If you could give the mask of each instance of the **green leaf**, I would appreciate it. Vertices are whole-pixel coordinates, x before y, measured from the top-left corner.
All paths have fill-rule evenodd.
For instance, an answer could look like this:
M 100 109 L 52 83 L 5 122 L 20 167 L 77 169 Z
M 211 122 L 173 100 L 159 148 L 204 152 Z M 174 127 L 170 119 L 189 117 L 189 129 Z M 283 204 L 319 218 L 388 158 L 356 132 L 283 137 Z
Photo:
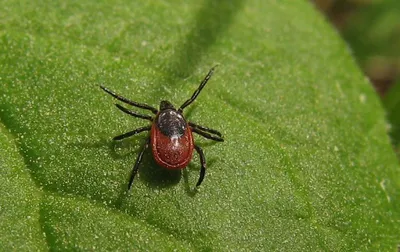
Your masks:
M 45 237 L 40 225 L 39 205 L 42 198 L 42 192 L 30 177 L 29 170 L 24 163 L 24 159 L 20 154 L 15 143 L 15 141 L 1 123 L 0 126 L 0 148 L 1 152 L 0 159 L 0 234 L 0 251 L 10 251 L 18 249 L 20 251 L 44 250 L 47 249 Z
M 114 251 L 123 249 L 153 251 L 157 251 L 161 248 L 167 251 L 171 251 L 177 249 L 181 251 L 191 249 L 193 249 L 188 242 L 183 241 L 168 234 L 159 229 L 140 220 L 130 218 L 126 215 L 114 209 L 110 209 L 101 204 L 76 197 L 70 198 L 63 196 L 59 196 L 48 194 L 42 203 L 41 214 L 44 220 L 42 224 L 48 238 L 49 246 L 54 249 L 74 250 L 78 249 L 87 251 L 92 250 Z
M 366 250 L 394 250 L 399 242 L 399 166 L 386 134 L 384 113 L 377 97 L 347 51 L 344 43 L 313 7 L 305 1 L 176 1 L 119 1 L 109 2 L 87 1 L 9 2 L 1 4 L 7 9 L 7 15 L 0 16 L 0 120 L 12 134 L 6 139 L 18 139 L 17 150 L 12 151 L 19 163 L 8 161 L 5 165 L 24 172 L 26 180 L 17 180 L 4 191 L 33 189 L 39 196 L 33 197 L 37 228 L 30 250 L 44 249 L 57 250 L 150 250 L 154 251 L 187 250 L 267 251 Z M 178 106 L 190 96 L 209 69 L 216 63 L 220 64 L 214 75 L 195 102 L 184 112 L 189 120 L 220 130 L 225 136 L 225 143 L 215 143 L 194 136 L 206 154 L 208 169 L 204 182 L 198 191 L 193 189 L 199 175 L 199 159 L 196 154 L 188 168 L 179 173 L 158 167 L 147 151 L 131 192 L 126 194 L 127 183 L 134 161 L 146 138 L 145 133 L 119 142 L 112 142 L 112 137 L 145 125 L 146 121 L 128 117 L 112 105 L 117 101 L 100 90 L 100 83 L 132 100 L 158 106 L 160 100 L 167 99 Z M 6 210 L 34 211 L 19 208 L 15 200 L 5 199 Z M 2 227 L 0 236 L 18 249 L 17 237 L 3 238 L 7 231 Z M 21 220 L 17 211 L 6 220 L 11 223 Z M 0 157 L 9 158 L 4 151 Z

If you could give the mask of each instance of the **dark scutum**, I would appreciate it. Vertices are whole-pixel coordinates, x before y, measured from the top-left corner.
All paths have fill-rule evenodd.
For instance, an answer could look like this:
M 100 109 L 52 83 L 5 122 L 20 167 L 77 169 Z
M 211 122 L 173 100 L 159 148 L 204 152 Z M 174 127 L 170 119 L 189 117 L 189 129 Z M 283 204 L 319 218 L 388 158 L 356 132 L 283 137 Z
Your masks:
M 186 121 L 182 115 L 182 114 L 177 111 L 174 109 L 167 109 L 160 112 L 157 118 L 157 126 L 162 133 L 166 136 L 171 137 L 181 137 L 185 132 L 187 125 Z

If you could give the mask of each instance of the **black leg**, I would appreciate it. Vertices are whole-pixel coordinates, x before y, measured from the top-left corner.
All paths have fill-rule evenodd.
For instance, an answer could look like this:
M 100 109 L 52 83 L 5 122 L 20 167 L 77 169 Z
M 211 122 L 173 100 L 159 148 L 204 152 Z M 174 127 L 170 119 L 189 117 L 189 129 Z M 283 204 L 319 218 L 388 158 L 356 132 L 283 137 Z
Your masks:
M 200 185 L 204 179 L 206 170 L 206 162 L 204 154 L 202 150 L 199 146 L 196 145 L 194 146 L 196 150 L 199 155 L 201 164 L 200 176 L 198 181 L 196 185 L 196 187 L 200 186 Z
M 153 121 L 153 118 L 150 116 L 137 113 L 133 111 L 129 110 L 122 106 L 118 104 L 115 104 L 117 108 L 124 112 L 125 113 L 129 114 L 130 115 L 135 117 L 144 119 L 148 120 Z
M 150 142 L 150 138 L 148 138 L 143 148 L 139 154 L 137 158 L 131 174 L 128 186 L 128 190 L 130 190 L 131 187 L 135 176 L 136 176 L 137 172 L 138 172 L 139 166 L 142 160 L 143 155 L 145 151 L 148 147 Z
M 180 106 L 179 111 L 182 112 L 184 108 L 191 104 L 197 97 L 198 96 L 200 92 L 206 84 L 211 77 L 213 73 L 216 66 L 215 66 L 213 67 L 212 67 L 206 76 L 200 84 L 198 88 L 193 94 L 191 98 L 184 102 L 184 104 Z
M 153 112 L 151 113 L 157 114 L 158 112 L 159 111 L 155 108 L 146 104 L 140 103 L 135 102 L 130 100 L 115 93 L 107 88 L 103 86 L 100 86 L 100 88 L 104 90 L 104 91 L 112 96 L 117 99 L 123 102 L 136 107 L 149 110 Z
M 113 140 L 120 140 L 134 135 L 144 131 L 148 131 L 151 130 L 151 126 L 147 126 L 145 127 L 139 128 L 129 132 L 125 133 L 121 135 L 119 135 L 113 138 Z
M 208 133 L 202 131 L 197 128 L 193 128 L 192 126 L 192 131 L 208 139 L 215 140 L 213 141 L 223 142 L 224 140 L 223 138 L 218 136 L 214 136 Z
M 210 128 L 199 125 L 196 124 L 192 122 L 188 122 L 189 125 L 193 128 L 197 128 L 203 131 L 218 135 L 220 137 L 222 137 L 222 135 L 219 131 L 212 129 L 210 129 Z

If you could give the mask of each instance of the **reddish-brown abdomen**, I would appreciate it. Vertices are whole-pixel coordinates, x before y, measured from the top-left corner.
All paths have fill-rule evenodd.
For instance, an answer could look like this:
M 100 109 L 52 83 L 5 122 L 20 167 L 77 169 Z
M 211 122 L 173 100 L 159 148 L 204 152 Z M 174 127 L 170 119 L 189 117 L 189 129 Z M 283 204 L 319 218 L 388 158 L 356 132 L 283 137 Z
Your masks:
M 192 133 L 190 127 L 187 127 L 183 135 L 179 137 L 170 137 L 166 136 L 157 128 L 157 124 L 153 123 L 151 130 L 151 143 L 153 155 L 155 160 L 159 165 L 164 167 L 168 169 L 181 169 L 186 167 L 192 158 L 193 150 L 193 138 Z

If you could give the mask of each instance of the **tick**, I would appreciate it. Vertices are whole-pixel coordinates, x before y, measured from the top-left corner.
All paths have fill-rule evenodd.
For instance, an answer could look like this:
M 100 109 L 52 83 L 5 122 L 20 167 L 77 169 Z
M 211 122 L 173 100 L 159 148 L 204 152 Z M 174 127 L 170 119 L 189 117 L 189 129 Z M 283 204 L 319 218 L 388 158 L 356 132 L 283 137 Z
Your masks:
M 192 158 L 194 148 L 200 157 L 201 166 L 200 175 L 196 187 L 200 186 L 205 176 L 206 168 L 206 161 L 205 156 L 201 148 L 193 142 L 193 132 L 208 139 L 220 142 L 224 141 L 222 135 L 219 131 L 202 126 L 186 120 L 183 114 L 183 110 L 192 103 L 193 103 L 213 74 L 215 67 L 212 67 L 191 97 L 187 100 L 177 109 L 168 101 L 164 100 L 160 102 L 159 110 L 149 105 L 132 101 L 115 93 L 104 86 L 100 86 L 102 90 L 109 94 L 118 100 L 132 106 L 142 109 L 148 110 L 154 114 L 153 116 L 138 113 L 124 107 L 119 104 L 115 104 L 118 109 L 127 114 L 132 116 L 150 121 L 151 125 L 139 128 L 114 137 L 113 140 L 121 140 L 146 131 L 150 131 L 150 135 L 146 140 L 144 146 L 138 155 L 132 170 L 128 186 L 128 191 L 131 187 L 134 179 L 138 171 L 144 153 L 147 148 L 151 146 L 153 156 L 158 165 L 171 170 L 185 168 Z

